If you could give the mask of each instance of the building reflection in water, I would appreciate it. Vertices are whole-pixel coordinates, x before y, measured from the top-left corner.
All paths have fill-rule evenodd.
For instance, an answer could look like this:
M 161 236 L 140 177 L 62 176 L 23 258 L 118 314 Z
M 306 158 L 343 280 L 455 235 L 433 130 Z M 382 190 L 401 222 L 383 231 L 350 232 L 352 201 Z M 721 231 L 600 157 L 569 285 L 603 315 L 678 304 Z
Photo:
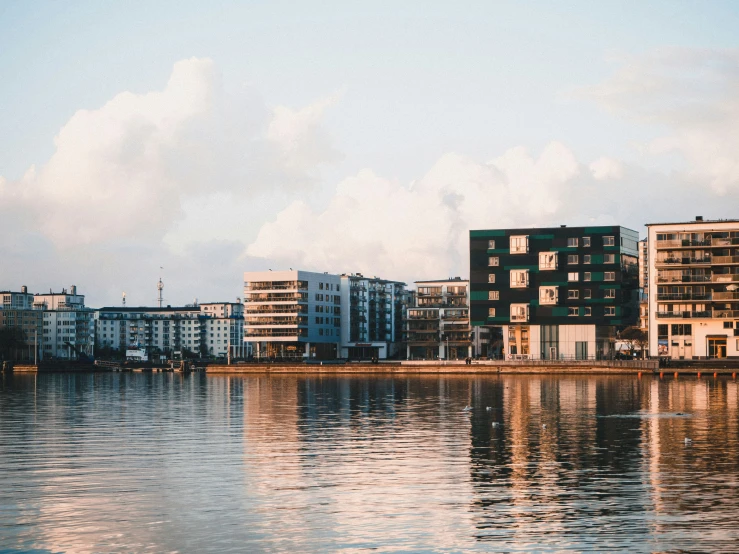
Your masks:
M 374 377 L 139 375 L 4 377 L 0 383 L 0 467 L 4 468 L 0 493 L 0 548 L 88 551 L 175 550 L 215 551 L 229 549 L 319 551 L 347 549 L 450 550 L 732 550 L 739 538 L 734 522 L 738 507 L 739 433 L 737 382 L 725 378 L 605 376 Z

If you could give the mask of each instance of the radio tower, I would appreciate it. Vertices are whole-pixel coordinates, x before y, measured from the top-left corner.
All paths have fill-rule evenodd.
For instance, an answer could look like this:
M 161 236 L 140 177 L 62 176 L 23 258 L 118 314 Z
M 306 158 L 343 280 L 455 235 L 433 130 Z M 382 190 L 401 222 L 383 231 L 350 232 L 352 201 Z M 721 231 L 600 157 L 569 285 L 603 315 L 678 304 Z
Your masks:
M 163 297 L 162 295 L 164 286 L 161 277 L 161 275 L 159 281 L 157 285 L 158 293 L 158 302 L 159 308 L 162 308 L 163 302 Z M 164 267 L 160 267 L 161 270 Z

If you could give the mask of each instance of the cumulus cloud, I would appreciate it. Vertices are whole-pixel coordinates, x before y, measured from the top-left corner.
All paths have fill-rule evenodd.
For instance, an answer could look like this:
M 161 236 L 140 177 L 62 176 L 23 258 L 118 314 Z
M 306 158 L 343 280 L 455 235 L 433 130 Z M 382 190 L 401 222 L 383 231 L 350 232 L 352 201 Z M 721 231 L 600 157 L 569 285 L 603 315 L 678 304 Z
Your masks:
M 623 177 L 623 167 L 621 163 L 614 159 L 604 156 L 603 156 L 590 163 L 589 168 L 594 178 L 599 181 L 604 180 L 619 179 Z
M 182 266 L 177 257 L 190 253 L 188 243 L 178 244 L 175 253 L 165 238 L 180 225 L 197 227 L 205 240 L 212 238 L 201 218 L 191 219 L 187 207 L 207 204 L 214 199 L 227 199 L 229 206 L 267 198 L 275 194 L 294 194 L 316 186 L 319 166 L 339 157 L 321 123 L 324 112 L 339 98 L 333 95 L 304 107 L 267 106 L 250 87 L 234 93 L 225 89 L 217 65 L 210 59 L 191 58 L 175 63 L 164 88 L 144 93 L 120 92 L 99 108 L 78 110 L 54 137 L 54 153 L 46 162 L 29 168 L 21 179 L 12 181 L 0 176 L 0 230 L 5 238 L 0 245 L 0 280 L 14 284 L 20 266 L 28 273 L 46 273 L 44 282 L 58 286 L 57 280 L 90 271 L 89 279 L 98 290 L 109 285 L 130 288 L 141 284 L 135 271 L 129 271 L 140 264 Z M 189 272 L 203 277 L 206 267 L 192 263 Z M 103 265 L 108 263 L 117 270 L 106 275 Z M 122 284 L 123 275 L 132 282 Z
M 644 56 L 620 60 L 621 66 L 607 81 L 582 91 L 585 96 L 592 99 L 617 116 L 655 125 L 663 132 L 662 136 L 650 143 L 647 150 L 651 155 L 679 154 L 686 164 L 677 177 L 696 186 L 710 186 L 715 193 L 722 195 L 739 190 L 739 158 L 736 154 L 739 150 L 739 50 L 667 48 L 654 51 Z

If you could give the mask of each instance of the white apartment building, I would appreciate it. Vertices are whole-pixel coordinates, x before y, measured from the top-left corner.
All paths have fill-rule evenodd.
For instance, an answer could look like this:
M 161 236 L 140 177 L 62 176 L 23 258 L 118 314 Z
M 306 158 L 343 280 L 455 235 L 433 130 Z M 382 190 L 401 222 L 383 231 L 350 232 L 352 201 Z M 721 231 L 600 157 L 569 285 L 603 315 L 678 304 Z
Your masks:
M 343 274 L 341 278 L 341 348 L 340 357 L 350 359 L 367 359 L 371 358 L 386 359 L 397 354 L 401 347 L 404 315 L 408 299 L 405 283 L 385 280 L 375 277 L 366 277 L 361 274 Z
M 739 220 L 704 221 L 700 216 L 693 222 L 648 224 L 649 296 L 649 352 L 651 356 L 667 356 L 676 359 L 739 357 Z
M 43 357 L 70 360 L 74 360 L 86 357 L 92 358 L 94 354 L 95 322 L 93 310 L 84 306 L 84 295 L 77 294 L 76 286 L 71 286 L 69 290 L 63 288 L 60 293 L 36 294 L 33 303 L 34 309 L 43 310 L 43 339 L 42 343 Z
M 296 270 L 281 271 L 244 272 L 244 293 L 245 341 L 250 342 L 254 357 L 261 359 L 335 359 L 339 356 L 341 339 L 341 277 L 337 275 Z
M 41 347 L 43 339 L 43 312 L 39 309 L 33 309 L 34 295 L 27 292 L 27 286 L 22 286 L 20 292 L 8 291 L 0 291 L 0 328 L 17 328 L 23 333 L 25 348 L 17 349 L 13 354 L 16 359 L 31 361 L 43 359 L 43 351 Z
M 408 359 L 461 359 L 472 356 L 471 330 L 469 312 L 469 281 L 457 277 L 452 279 L 423 281 L 416 282 L 416 292 L 413 306 L 408 308 L 405 327 L 406 353 Z
M 20 292 L 6 291 L 0 291 L 0 309 L 13 309 L 28 310 L 33 309 L 34 299 L 34 295 L 27 292 L 27 286 L 22 286 Z
M 243 358 L 247 355 L 243 338 L 243 306 L 239 303 L 210 303 L 180 307 L 105 307 L 96 311 L 96 336 L 98 347 L 121 351 L 129 349 L 144 349 L 150 357 L 161 355 L 171 357 L 178 356 L 185 352 L 206 356 L 227 357 L 229 350 L 232 358 Z

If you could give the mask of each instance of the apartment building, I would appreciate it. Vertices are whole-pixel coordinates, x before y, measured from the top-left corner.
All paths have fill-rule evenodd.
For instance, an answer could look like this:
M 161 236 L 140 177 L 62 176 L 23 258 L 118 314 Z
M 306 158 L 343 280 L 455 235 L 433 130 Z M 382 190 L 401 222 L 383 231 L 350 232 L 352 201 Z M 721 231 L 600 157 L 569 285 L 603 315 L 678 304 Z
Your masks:
M 697 217 L 695 221 L 648 224 L 649 262 L 649 352 L 651 356 L 665 356 L 676 359 L 693 359 L 735 357 L 739 356 L 739 220 L 704 221 L 702 217 Z
M 472 347 L 469 308 L 469 281 L 457 277 L 444 280 L 417 281 L 415 295 L 413 295 L 413 305 L 408 307 L 405 322 L 406 355 L 408 359 L 462 359 L 472 356 Z
M 94 353 L 95 323 L 94 310 L 85 307 L 84 295 L 77 294 L 76 286 L 71 286 L 69 290 L 65 289 L 58 293 L 38 294 L 34 295 L 33 308 L 43 312 L 43 338 L 42 349 L 44 358 L 54 358 L 68 360 L 75 360 L 85 358 L 92 358 Z
M 40 347 L 43 339 L 43 311 L 33 308 L 34 295 L 27 292 L 27 286 L 22 286 L 20 292 L 8 291 L 0 291 L 0 328 L 19 329 L 22 337 L 21 343 L 13 351 L 6 353 L 17 360 L 32 361 L 42 359 L 43 351 Z
M 254 357 L 261 359 L 335 359 L 339 356 L 341 340 L 341 276 L 337 275 L 296 270 L 281 271 L 244 272 L 244 339 L 251 344 Z
M 343 274 L 341 278 L 341 348 L 340 357 L 350 359 L 369 359 L 373 358 L 384 359 L 396 356 L 402 347 L 403 319 L 408 300 L 405 283 L 386 280 L 375 277 L 366 277 L 361 274 Z
M 243 358 L 247 356 L 243 339 L 243 305 L 239 303 L 210 303 L 180 307 L 105 307 L 95 311 L 97 344 L 99 349 L 109 349 L 121 352 L 130 349 L 139 349 L 145 351 L 149 359 L 159 356 L 170 358 L 189 353 L 206 356 L 228 357 L 230 351 L 231 358 Z
M 503 329 L 503 353 L 507 359 L 574 359 L 607 358 L 612 356 L 617 331 L 638 321 L 638 232 L 618 226 L 572 227 L 562 226 L 554 228 L 470 230 L 471 321 L 473 326 L 498 325 Z

